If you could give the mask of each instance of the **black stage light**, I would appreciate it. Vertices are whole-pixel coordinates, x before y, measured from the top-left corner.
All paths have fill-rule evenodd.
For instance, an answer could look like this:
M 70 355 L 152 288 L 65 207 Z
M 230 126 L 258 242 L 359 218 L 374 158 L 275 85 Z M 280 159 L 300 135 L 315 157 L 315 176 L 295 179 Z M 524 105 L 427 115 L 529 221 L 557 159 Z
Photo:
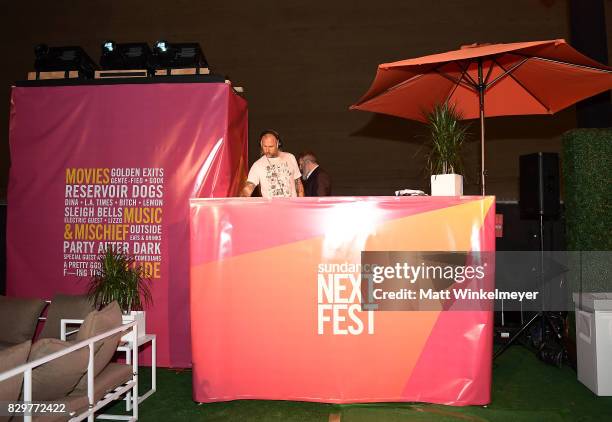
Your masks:
M 154 44 L 153 53 L 153 61 L 155 69 L 207 68 L 208 68 L 208 63 L 198 43 L 170 43 L 163 40 L 159 40 Z
M 106 40 L 102 45 L 102 54 L 100 60 L 100 65 L 103 70 L 120 70 L 143 69 L 150 69 L 150 63 L 151 51 L 147 43 L 116 43 L 110 40 Z
M 50 47 L 44 44 L 40 44 L 35 47 L 35 61 L 34 65 L 36 72 L 43 72 L 64 71 L 67 75 L 69 71 L 79 71 L 79 77 L 93 78 L 95 69 L 97 69 L 97 66 L 82 48 L 78 46 Z

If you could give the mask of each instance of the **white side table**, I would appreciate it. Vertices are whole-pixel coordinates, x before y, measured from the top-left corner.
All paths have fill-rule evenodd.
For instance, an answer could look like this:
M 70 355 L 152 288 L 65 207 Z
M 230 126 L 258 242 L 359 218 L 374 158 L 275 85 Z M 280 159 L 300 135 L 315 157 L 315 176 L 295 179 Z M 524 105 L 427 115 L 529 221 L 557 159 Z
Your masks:
M 150 342 L 152 343 L 151 354 L 152 358 L 151 363 L 151 389 L 138 397 L 138 402 L 139 404 L 156 391 L 156 334 L 147 334 L 138 338 L 137 345 L 138 348 Z M 133 344 L 132 342 L 122 342 L 117 349 L 118 352 L 124 352 L 125 354 L 126 364 L 131 364 Z M 130 411 L 132 406 L 131 397 L 131 392 L 128 392 L 126 396 L 126 410 Z

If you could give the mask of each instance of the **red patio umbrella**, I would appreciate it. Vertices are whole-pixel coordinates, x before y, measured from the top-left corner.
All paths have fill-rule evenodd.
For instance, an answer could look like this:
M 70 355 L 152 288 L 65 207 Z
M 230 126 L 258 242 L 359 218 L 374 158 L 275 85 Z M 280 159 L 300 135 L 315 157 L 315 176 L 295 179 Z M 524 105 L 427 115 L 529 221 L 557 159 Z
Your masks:
M 477 44 L 465 46 L 458 50 L 379 65 L 374 82 L 364 96 L 349 108 L 387 114 L 424 122 L 426 114 L 437 104 L 445 102 L 454 103 L 458 112 L 466 119 L 480 118 L 481 132 L 481 179 L 483 196 L 485 191 L 484 138 L 484 118 L 495 116 L 545 114 L 552 114 L 581 100 L 612 88 L 612 68 L 584 56 L 561 39 L 557 40 L 500 44 Z

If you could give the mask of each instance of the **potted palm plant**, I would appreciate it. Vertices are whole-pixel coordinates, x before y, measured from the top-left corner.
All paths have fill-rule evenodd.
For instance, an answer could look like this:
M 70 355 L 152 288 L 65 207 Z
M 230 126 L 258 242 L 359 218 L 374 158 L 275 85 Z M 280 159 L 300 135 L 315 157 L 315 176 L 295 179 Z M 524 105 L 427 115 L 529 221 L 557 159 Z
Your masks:
M 137 321 L 139 338 L 144 335 L 146 327 L 144 307 L 152 305 L 152 297 L 150 289 L 150 280 L 146 275 L 143 267 L 137 264 L 133 256 L 123 253 L 112 248 L 107 248 L 106 252 L 99 258 L 99 266 L 90 279 L 87 293 L 89 298 L 98 307 L 104 306 L 112 302 L 117 301 L 123 313 L 123 322 Z M 128 334 L 122 340 L 127 340 Z
M 461 175 L 463 168 L 460 154 L 463 144 L 468 137 L 467 126 L 460 123 L 462 117 L 453 104 L 443 103 L 434 106 L 433 110 L 427 114 L 427 124 L 430 130 L 431 149 L 427 161 L 428 169 L 431 175 L 431 196 L 457 196 L 463 194 L 463 179 Z

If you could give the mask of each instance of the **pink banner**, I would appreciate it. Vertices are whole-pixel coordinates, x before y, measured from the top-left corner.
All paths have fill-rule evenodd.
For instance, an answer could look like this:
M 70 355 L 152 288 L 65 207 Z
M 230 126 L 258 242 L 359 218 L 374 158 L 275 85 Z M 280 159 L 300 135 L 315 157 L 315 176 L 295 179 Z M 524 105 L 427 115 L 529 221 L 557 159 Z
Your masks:
M 486 310 L 369 311 L 361 308 L 361 253 L 371 251 L 494 251 L 494 197 L 394 197 L 265 199 L 251 198 L 191 199 L 191 300 L 194 401 L 205 402 L 245 399 L 302 400 L 336 403 L 397 401 L 419 401 L 457 405 L 482 405 L 490 401 L 493 312 Z M 488 284 L 493 282 L 494 262 L 486 270 Z M 468 259 L 468 264 L 483 272 L 487 262 L 480 266 Z
M 84 292 L 98 255 L 111 245 L 137 257 L 152 278 L 154 306 L 147 310 L 147 331 L 158 335 L 158 364 L 162 366 L 187 367 L 191 365 L 189 321 L 188 244 L 188 199 L 195 197 L 223 197 L 235 194 L 247 169 L 247 104 L 225 83 L 170 83 L 166 84 L 132 84 L 50 87 L 21 87 L 12 89 L 10 128 L 11 167 L 8 195 L 7 242 L 7 289 L 9 295 L 48 298 L 59 292 Z

